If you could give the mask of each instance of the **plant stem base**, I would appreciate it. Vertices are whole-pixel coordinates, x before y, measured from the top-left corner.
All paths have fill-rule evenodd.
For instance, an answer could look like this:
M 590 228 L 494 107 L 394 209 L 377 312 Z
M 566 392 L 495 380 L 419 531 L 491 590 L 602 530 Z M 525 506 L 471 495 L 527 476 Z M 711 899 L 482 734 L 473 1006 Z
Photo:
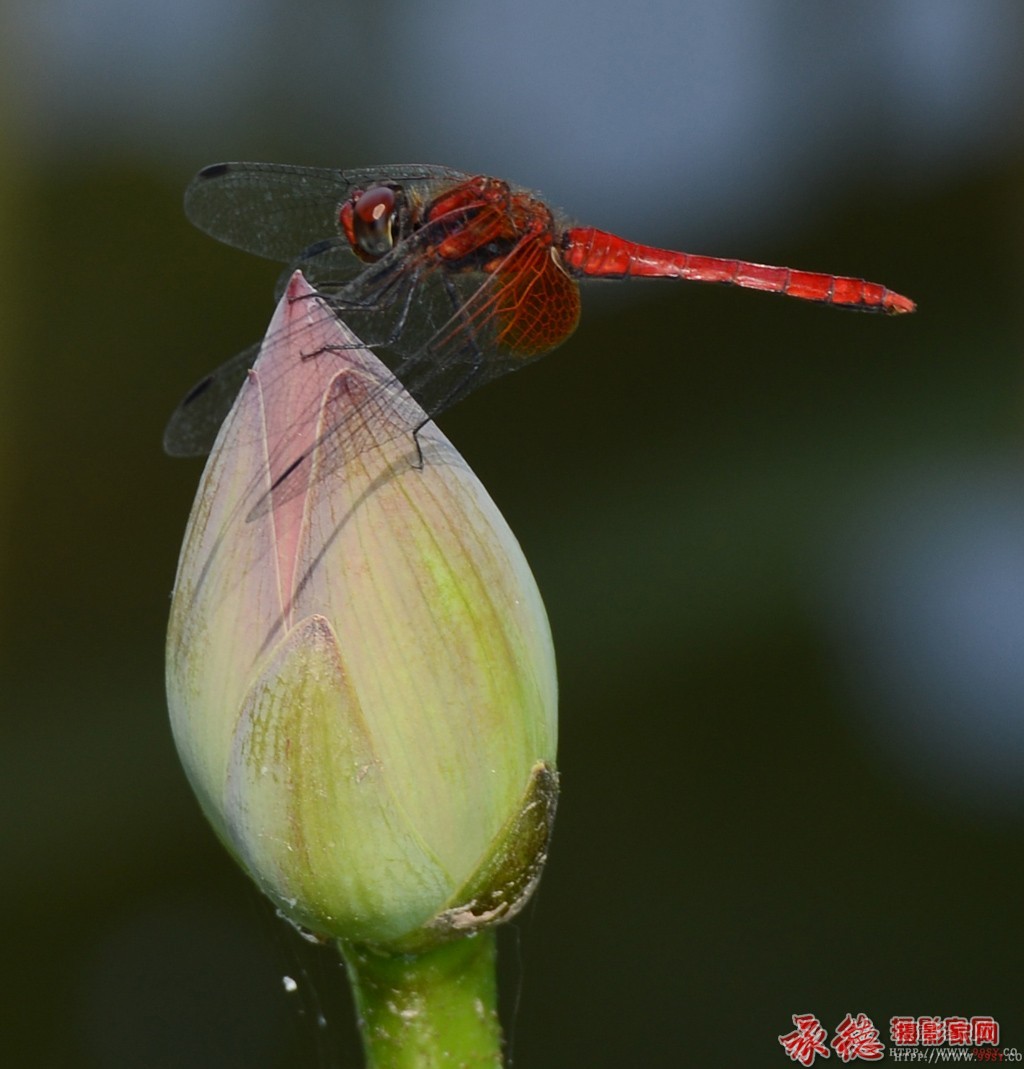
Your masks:
M 369 1069 L 501 1069 L 501 1034 L 496 1005 L 496 947 L 494 931 L 483 931 L 418 954 L 388 955 L 364 946 L 339 943 L 353 989 Z

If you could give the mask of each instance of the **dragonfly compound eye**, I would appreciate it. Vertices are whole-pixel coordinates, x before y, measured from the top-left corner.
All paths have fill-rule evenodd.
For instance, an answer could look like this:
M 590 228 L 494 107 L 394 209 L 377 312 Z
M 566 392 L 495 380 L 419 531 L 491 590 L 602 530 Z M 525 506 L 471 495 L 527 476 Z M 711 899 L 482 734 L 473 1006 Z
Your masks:
M 376 186 L 359 195 L 352 208 L 352 224 L 357 252 L 369 260 L 376 260 L 385 255 L 394 245 L 393 223 L 395 215 L 396 197 L 394 190 L 386 186 Z

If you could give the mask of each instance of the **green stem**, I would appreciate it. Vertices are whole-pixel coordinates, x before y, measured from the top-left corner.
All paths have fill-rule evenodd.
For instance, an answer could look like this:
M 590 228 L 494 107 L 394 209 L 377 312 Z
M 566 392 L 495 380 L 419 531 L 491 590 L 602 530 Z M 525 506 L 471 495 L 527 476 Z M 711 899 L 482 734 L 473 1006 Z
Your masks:
M 362 946 L 339 944 L 352 985 L 369 1069 L 499 1069 L 501 1065 L 501 1032 L 496 1008 L 495 935 L 491 930 L 465 937 L 418 954 L 390 955 Z

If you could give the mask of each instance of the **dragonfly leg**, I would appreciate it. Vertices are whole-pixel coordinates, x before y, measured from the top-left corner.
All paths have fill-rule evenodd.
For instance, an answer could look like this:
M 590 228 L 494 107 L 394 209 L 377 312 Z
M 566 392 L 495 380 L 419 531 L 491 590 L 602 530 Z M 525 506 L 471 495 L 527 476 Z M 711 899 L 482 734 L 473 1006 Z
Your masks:
M 425 426 L 448 409 L 452 407 L 475 388 L 475 380 L 481 375 L 484 366 L 482 357 L 470 368 L 460 382 L 454 385 L 433 407 L 433 411 L 424 415 L 424 418 L 411 430 L 416 448 L 417 459 L 414 467 L 418 470 L 422 470 L 424 463 L 423 451 L 420 441 L 420 433 Z
M 383 307 L 391 311 L 390 304 L 398 303 L 398 315 L 390 316 L 391 322 L 384 337 L 375 337 L 361 328 L 362 318 L 379 309 L 379 303 L 357 297 L 353 299 L 346 297 L 343 291 L 335 294 L 318 294 L 331 308 L 340 319 L 348 325 L 346 315 L 351 313 L 354 323 L 354 331 L 360 335 L 354 342 L 342 345 L 335 345 L 304 355 L 302 359 L 310 359 L 325 351 L 343 351 L 348 349 L 364 347 L 372 350 L 392 348 L 399 342 L 407 325 L 415 294 L 416 277 L 406 279 L 400 296 L 394 301 L 389 300 Z M 365 325 L 371 325 L 368 318 Z

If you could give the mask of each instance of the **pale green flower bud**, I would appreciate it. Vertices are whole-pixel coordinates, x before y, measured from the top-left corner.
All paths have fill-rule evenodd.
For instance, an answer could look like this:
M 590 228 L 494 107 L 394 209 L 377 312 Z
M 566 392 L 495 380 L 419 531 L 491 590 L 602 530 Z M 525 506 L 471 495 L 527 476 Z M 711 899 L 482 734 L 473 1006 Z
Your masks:
M 192 511 L 178 569 L 168 634 L 167 683 L 172 728 L 184 767 L 208 818 L 227 847 L 287 918 L 321 936 L 410 950 L 508 918 L 521 908 L 541 873 L 555 807 L 556 678 L 550 633 L 540 595 L 517 542 L 483 487 L 445 437 L 429 422 L 413 435 L 425 415 L 377 359 L 362 347 L 296 273 L 274 317 L 260 356 L 217 440 Z

